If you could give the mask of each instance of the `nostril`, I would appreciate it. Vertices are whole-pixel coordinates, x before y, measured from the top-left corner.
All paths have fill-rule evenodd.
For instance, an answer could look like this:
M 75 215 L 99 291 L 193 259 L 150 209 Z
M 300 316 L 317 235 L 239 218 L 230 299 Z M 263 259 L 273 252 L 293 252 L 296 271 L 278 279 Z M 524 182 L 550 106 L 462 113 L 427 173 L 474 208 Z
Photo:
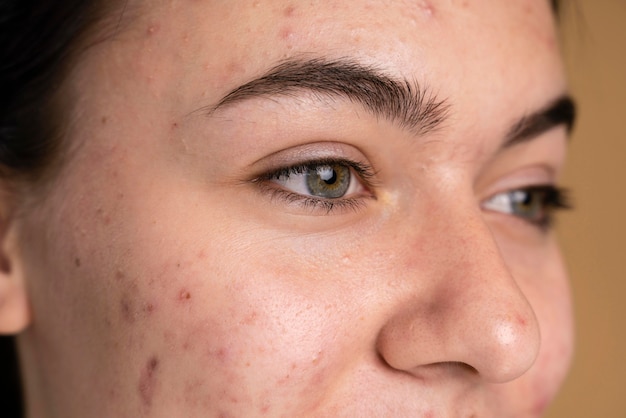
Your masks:
M 436 363 L 432 366 L 440 367 L 445 370 L 446 370 L 451 374 L 457 373 L 472 374 L 478 374 L 478 371 L 472 366 L 468 364 L 463 362 L 453 361 L 444 362 Z

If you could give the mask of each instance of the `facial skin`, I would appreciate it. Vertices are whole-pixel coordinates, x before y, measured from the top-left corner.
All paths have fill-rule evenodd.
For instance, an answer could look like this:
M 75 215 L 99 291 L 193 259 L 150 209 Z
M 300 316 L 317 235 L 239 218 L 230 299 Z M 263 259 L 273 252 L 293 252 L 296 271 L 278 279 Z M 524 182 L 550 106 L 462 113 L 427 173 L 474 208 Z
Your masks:
M 490 203 L 493 196 L 536 185 L 555 184 L 565 156 L 566 130 L 562 124 L 505 147 L 511 129 L 520 119 L 546 109 L 567 92 L 549 2 L 538 0 L 288 2 L 282 1 L 130 1 L 117 35 L 85 52 L 66 85 L 72 103 L 65 161 L 59 173 L 37 198 L 30 196 L 8 234 L 12 282 L 24 283 L 30 308 L 29 327 L 18 337 L 31 417 L 245 417 L 263 416 L 538 417 L 553 397 L 567 371 L 572 351 L 572 329 L 567 278 L 552 232 Z M 258 79 L 286 60 L 305 67 L 313 62 L 353 64 L 421 91 L 439 105 L 441 122 L 430 129 L 412 128 L 337 94 L 295 88 L 281 94 L 264 93 L 215 106 L 235 88 Z M 285 191 L 304 177 L 300 174 L 266 175 L 286 167 L 317 161 L 351 161 L 372 172 L 363 180 L 353 168 L 350 193 L 332 202 L 306 199 Z

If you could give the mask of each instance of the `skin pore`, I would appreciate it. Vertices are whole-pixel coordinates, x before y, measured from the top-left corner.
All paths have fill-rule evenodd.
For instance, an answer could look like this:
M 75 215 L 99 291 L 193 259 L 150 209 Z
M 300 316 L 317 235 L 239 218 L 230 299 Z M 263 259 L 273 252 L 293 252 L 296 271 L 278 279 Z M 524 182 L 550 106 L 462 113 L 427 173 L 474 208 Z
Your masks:
M 550 6 L 545 0 L 387 1 L 373 0 L 316 2 L 252 1 L 130 0 L 116 35 L 86 50 L 64 86 L 71 102 L 64 163 L 52 183 L 12 222 L 6 243 L 11 281 L 23 285 L 29 301 L 11 310 L 27 329 L 18 336 L 29 414 L 34 417 L 369 416 L 468 417 L 530 417 L 542 414 L 566 375 L 572 351 L 572 326 L 567 276 L 546 214 L 561 203 L 533 194 L 541 205 L 514 205 L 515 196 L 555 186 L 563 166 L 572 114 Z M 333 199 L 308 195 L 307 172 L 328 180 L 329 173 L 350 182 L 346 192 Z M 362 85 L 382 93 L 380 102 L 365 102 Z

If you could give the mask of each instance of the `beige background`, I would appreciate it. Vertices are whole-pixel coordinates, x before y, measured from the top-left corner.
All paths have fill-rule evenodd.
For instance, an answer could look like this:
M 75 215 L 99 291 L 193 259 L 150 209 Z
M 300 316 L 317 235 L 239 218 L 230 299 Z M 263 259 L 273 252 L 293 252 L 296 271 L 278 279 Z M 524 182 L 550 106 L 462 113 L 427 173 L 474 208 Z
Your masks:
M 561 240 L 571 273 L 577 321 L 577 351 L 572 370 L 563 390 L 547 416 L 565 418 L 626 417 L 626 260 L 626 97 L 626 0 L 564 0 L 564 47 L 569 70 L 573 94 L 578 99 L 580 116 L 571 145 L 569 165 L 565 178 L 565 185 L 572 188 L 576 210 L 559 218 L 558 228 Z

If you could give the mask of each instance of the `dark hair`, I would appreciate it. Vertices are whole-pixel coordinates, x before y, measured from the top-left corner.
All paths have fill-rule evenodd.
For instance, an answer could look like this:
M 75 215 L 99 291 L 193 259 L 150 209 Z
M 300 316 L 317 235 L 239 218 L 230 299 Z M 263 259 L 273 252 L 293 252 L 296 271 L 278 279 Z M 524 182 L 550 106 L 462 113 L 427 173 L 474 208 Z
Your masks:
M 3 0 L 0 4 L 0 177 L 6 180 L 16 177 L 26 177 L 31 180 L 38 179 L 54 159 L 62 134 L 62 118 L 57 92 L 81 48 L 86 46 L 86 35 L 96 27 L 103 13 L 101 2 L 92 0 Z
M 61 142 L 64 118 L 57 93 L 76 58 L 92 42 L 97 42 L 97 37 L 89 37 L 111 10 L 113 1 L 77 0 L 1 0 L 0 5 L 0 181 L 17 180 L 36 181 L 42 179 L 53 165 Z M 14 338 L 0 336 L 0 410 L 4 418 L 22 417 L 23 412 L 20 384 Z

